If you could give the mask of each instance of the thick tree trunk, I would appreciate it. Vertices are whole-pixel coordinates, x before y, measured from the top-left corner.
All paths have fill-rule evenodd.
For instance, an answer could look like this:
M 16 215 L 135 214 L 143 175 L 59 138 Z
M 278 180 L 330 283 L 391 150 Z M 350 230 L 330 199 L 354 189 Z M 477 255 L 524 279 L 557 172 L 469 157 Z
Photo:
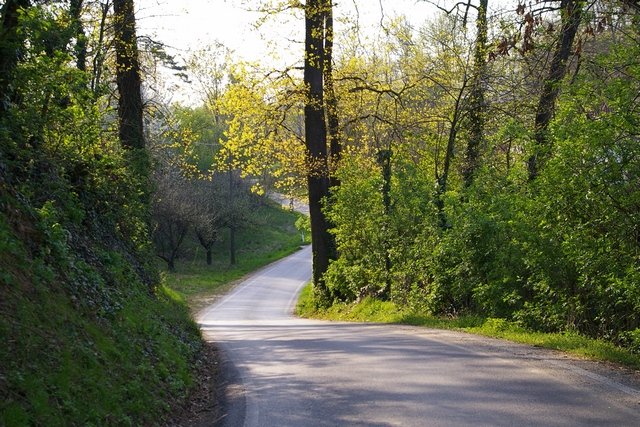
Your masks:
M 145 148 L 143 128 L 143 106 L 141 92 L 141 80 L 136 33 L 134 7 L 133 0 L 114 0 L 115 25 L 116 37 L 115 41 L 116 59 L 116 77 L 119 94 L 119 116 L 120 124 L 119 135 L 122 146 L 128 149 L 141 150 Z
M 0 40 L 0 118 L 5 117 L 8 111 L 16 101 L 16 95 L 11 89 L 12 76 L 20 58 L 22 52 L 24 52 L 24 33 L 19 31 L 19 24 L 20 10 L 29 8 L 32 3 L 28 0 L 6 0 L 0 11 L 1 15 Z
M 74 31 L 74 35 L 76 39 L 75 51 L 77 68 L 82 71 L 86 71 L 87 45 L 87 40 L 84 31 L 84 27 L 81 19 L 83 3 L 83 0 L 70 0 L 69 11 L 73 21 L 72 24 Z
M 470 134 L 467 143 L 463 173 L 463 178 L 465 186 L 469 187 L 473 182 L 478 165 L 480 148 L 484 139 L 485 117 L 486 106 L 485 101 L 486 67 L 487 35 L 487 16 L 488 0 L 480 0 L 476 25 L 477 30 L 475 46 L 474 63 L 474 80 L 470 95 L 469 114 Z
M 534 181 L 540 170 L 545 151 L 549 150 L 550 143 L 547 130 L 554 113 L 555 106 L 560 90 L 560 84 L 567 71 L 567 63 L 571 54 L 576 34 L 582 18 L 583 0 L 561 0 L 561 20 L 562 24 L 550 66 L 548 74 L 544 81 L 537 109 L 534 126 L 535 134 L 536 152 L 531 155 L 528 160 L 529 179 Z
M 304 110 L 305 120 L 305 140 L 308 157 L 308 184 L 312 242 L 313 264 L 313 284 L 320 295 L 327 297 L 323 276 L 327 269 L 331 258 L 335 258 L 335 246 L 329 231 L 328 223 L 322 211 L 322 200 L 329 196 L 329 181 L 327 147 L 327 127 L 325 122 L 323 73 L 324 63 L 324 21 L 328 0 L 307 0 L 305 7 L 305 49 L 304 82 L 307 93 L 307 97 Z
M 328 133 L 330 162 L 330 187 L 335 187 L 339 185 L 339 181 L 334 173 L 341 158 L 341 145 L 339 133 L 338 105 L 334 87 L 333 70 L 332 57 L 333 59 L 333 40 L 334 36 L 333 25 L 333 12 L 332 7 L 329 3 L 325 12 L 326 17 L 325 22 L 326 27 L 324 57 L 324 87 L 326 102 L 327 129 Z

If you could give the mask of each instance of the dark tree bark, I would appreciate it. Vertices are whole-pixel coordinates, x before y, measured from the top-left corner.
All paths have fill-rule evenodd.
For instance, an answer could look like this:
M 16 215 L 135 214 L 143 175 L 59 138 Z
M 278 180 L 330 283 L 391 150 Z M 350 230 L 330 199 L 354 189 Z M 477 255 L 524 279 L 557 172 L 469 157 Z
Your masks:
M 235 241 L 236 223 L 235 219 L 234 198 L 234 192 L 233 171 L 231 168 L 231 158 L 229 164 L 229 206 L 231 207 L 229 219 L 230 241 L 230 264 L 235 266 L 236 262 L 236 248 Z
M 312 242 L 313 264 L 313 282 L 316 290 L 324 297 L 328 297 L 323 277 L 328 267 L 330 259 L 335 258 L 335 245 L 334 240 L 329 232 L 329 225 L 322 209 L 322 200 L 328 197 L 330 185 L 328 166 L 327 133 L 327 125 L 325 120 L 324 97 L 324 74 L 325 62 L 324 58 L 326 13 L 332 6 L 329 0 L 307 0 L 305 7 L 305 45 L 304 82 L 307 93 L 307 97 L 304 110 L 305 122 L 305 140 L 308 157 L 308 184 Z
M 455 102 L 454 113 L 450 125 L 442 168 L 439 167 L 439 160 L 436 161 L 436 184 L 435 197 L 434 201 L 438 212 L 439 227 L 444 230 L 450 228 L 450 226 L 445 211 L 444 195 L 446 194 L 448 186 L 448 180 L 454 155 L 454 149 L 457 136 L 459 123 L 461 119 L 462 111 L 461 103 L 463 102 L 463 96 L 466 90 L 467 85 L 466 81 L 458 92 Z
M 543 83 L 542 89 L 537 108 L 534 126 L 536 148 L 536 152 L 529 157 L 528 162 L 529 179 L 534 180 L 539 173 L 545 152 L 549 150 L 548 127 L 554 114 L 555 106 L 560 90 L 560 84 L 567 71 L 567 62 L 573 50 L 573 46 L 578 28 L 581 22 L 584 0 L 562 0 L 560 8 L 561 18 L 561 28 L 550 65 L 549 72 Z
M 326 25 L 324 56 L 324 79 L 326 103 L 327 129 L 328 133 L 330 162 L 330 173 L 335 170 L 341 158 L 341 143 L 339 133 L 338 105 L 334 87 L 333 70 L 333 65 L 332 61 L 333 55 L 333 41 L 334 37 L 333 22 L 333 10 L 330 3 L 325 11 L 325 27 Z M 338 179 L 334 174 L 330 174 L 330 187 L 335 187 L 340 184 Z
M 479 151 L 482 145 L 484 139 L 485 117 L 486 110 L 485 97 L 486 71 L 487 35 L 487 16 L 488 0 L 481 0 L 477 9 L 478 15 L 476 21 L 477 34 L 476 37 L 474 59 L 474 79 L 471 90 L 468 111 L 470 130 L 465 156 L 465 162 L 463 170 L 463 178 L 465 186 L 469 187 L 473 182 L 476 171 L 478 167 L 479 155 Z
M 102 74 L 104 65 L 105 55 L 104 41 L 105 37 L 106 24 L 110 5 L 109 0 L 105 3 L 100 3 L 101 13 L 96 50 L 92 63 L 93 67 L 93 74 L 91 82 L 91 89 L 96 95 L 100 92 Z
M 180 253 L 186 236 L 190 228 L 188 221 L 176 217 L 172 215 L 161 215 L 157 217 L 157 228 L 153 236 L 157 249 L 156 255 L 167 263 L 167 266 L 170 271 L 174 271 L 175 267 L 175 261 Z
M 212 248 L 217 239 L 217 233 L 208 233 L 201 229 L 196 228 L 195 233 L 199 243 L 205 249 L 206 253 L 206 259 L 207 265 L 212 265 Z
M 120 124 L 119 135 L 122 146 L 127 149 L 144 150 L 145 146 L 143 128 L 143 105 L 141 93 L 141 78 L 138 54 L 134 8 L 134 0 L 114 0 L 115 28 L 116 72 L 116 77 L 119 96 L 119 118 Z
M 86 71 L 87 45 L 87 39 L 84 31 L 84 27 L 81 19 L 83 4 L 83 0 L 70 0 L 69 12 L 71 16 L 74 33 L 76 40 L 75 50 L 76 58 L 76 65 L 79 70 Z
M 392 264 L 390 255 L 391 247 L 391 243 L 389 240 L 389 230 L 388 219 L 391 212 L 391 188 L 392 172 L 391 161 L 393 154 L 392 149 L 380 149 L 377 153 L 377 161 L 382 170 L 383 184 L 382 188 L 383 204 L 383 212 L 384 222 L 380 231 L 383 237 L 382 244 L 384 253 L 385 269 L 385 286 L 380 295 L 376 296 L 383 299 L 388 299 L 391 294 L 391 270 Z
M 0 29 L 0 118 L 5 117 L 8 111 L 16 101 L 16 95 L 11 89 L 12 75 L 21 57 L 21 54 L 24 50 L 24 34 L 19 31 L 19 11 L 30 7 L 32 3 L 28 0 L 6 0 L 0 11 L 1 15 L 0 22 L 1 26 Z

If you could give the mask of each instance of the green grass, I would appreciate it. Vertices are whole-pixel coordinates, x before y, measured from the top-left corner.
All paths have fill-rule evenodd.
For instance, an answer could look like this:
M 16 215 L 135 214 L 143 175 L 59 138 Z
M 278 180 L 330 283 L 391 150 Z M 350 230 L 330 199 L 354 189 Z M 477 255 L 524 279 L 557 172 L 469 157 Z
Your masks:
M 161 286 L 151 289 L 139 280 L 135 268 L 122 256 L 93 244 L 90 258 L 76 248 L 62 244 L 57 246 L 65 257 L 37 258 L 13 231 L 4 215 L 0 212 L 0 269 L 3 273 L 0 277 L 0 427 L 44 426 L 112 426 L 155 425 L 168 413 L 171 406 L 181 404 L 194 382 L 193 369 L 190 365 L 202 348 L 200 329 L 191 319 L 188 308 L 178 295 Z M 85 238 L 86 247 L 92 242 Z
M 453 318 L 443 318 L 410 311 L 391 302 L 367 298 L 356 304 L 336 304 L 326 309 L 319 309 L 314 301 L 310 284 L 303 289 L 297 305 L 297 314 L 303 317 L 339 321 L 367 322 L 401 324 L 460 331 L 558 350 L 588 358 L 619 363 L 635 369 L 640 369 L 640 356 L 605 341 L 593 339 L 574 333 L 543 333 L 526 330 L 515 323 L 493 318 L 486 319 L 474 316 L 464 316 Z
M 174 272 L 166 271 L 166 265 L 162 265 L 164 282 L 168 287 L 188 303 L 194 313 L 209 305 L 217 296 L 225 293 L 246 275 L 299 250 L 302 243 L 301 233 L 294 226 L 300 214 L 284 209 L 274 203 L 268 203 L 257 211 L 257 216 L 261 221 L 252 228 L 238 231 L 236 235 L 236 264 L 230 265 L 229 240 L 228 232 L 223 232 L 220 239 L 214 246 L 212 253 L 212 265 L 207 265 L 205 251 L 192 241 L 188 248 L 188 256 L 177 260 Z M 309 241 L 308 235 L 305 240 Z
M 129 283 L 126 300 L 114 316 L 79 310 L 72 297 L 54 285 L 26 291 L 17 286 L 3 286 L 0 295 L 3 300 L 2 308 L 8 310 L 0 319 L 0 336 L 3 342 L 0 354 L 0 426 L 17 426 L 117 425 L 121 426 L 151 424 L 165 415 L 169 404 L 186 395 L 193 383 L 190 362 L 201 346 L 199 329 L 190 319 L 185 304 L 175 299 L 163 288 L 158 288 L 153 296 L 143 284 Z

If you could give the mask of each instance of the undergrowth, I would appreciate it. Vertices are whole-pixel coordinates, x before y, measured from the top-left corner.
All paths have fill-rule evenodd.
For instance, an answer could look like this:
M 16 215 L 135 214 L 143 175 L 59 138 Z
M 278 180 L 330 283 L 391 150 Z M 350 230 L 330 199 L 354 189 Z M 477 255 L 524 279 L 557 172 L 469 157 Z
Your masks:
M 0 427 L 38 426 L 126 426 L 155 425 L 186 398 L 194 382 L 193 363 L 203 347 L 199 329 L 191 319 L 186 304 L 158 280 L 149 262 L 152 258 L 143 244 L 138 246 L 114 232 L 106 218 L 94 222 L 84 213 L 71 218 L 66 198 L 36 206 L 5 180 L 0 191 L 0 349 Z

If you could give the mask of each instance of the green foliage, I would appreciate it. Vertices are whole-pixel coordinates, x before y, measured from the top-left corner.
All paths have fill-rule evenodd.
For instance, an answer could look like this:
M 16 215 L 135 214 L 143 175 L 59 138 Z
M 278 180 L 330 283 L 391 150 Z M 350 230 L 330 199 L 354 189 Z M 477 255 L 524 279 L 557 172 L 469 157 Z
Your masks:
M 317 302 L 313 299 L 313 286 L 309 284 L 303 288 L 298 298 L 296 305 L 296 314 L 303 317 L 313 317 L 314 314 L 318 312 L 318 306 Z
M 211 170 L 217 170 L 216 157 L 222 147 L 221 140 L 224 139 L 224 125 L 217 123 L 222 120 L 216 117 L 209 108 L 202 106 L 196 108 L 178 107 L 174 107 L 173 118 L 177 123 L 177 128 L 173 136 L 180 135 L 180 139 L 185 143 L 193 144 L 192 160 L 197 166 L 198 171 L 202 174 L 207 174 Z
M 636 355 L 640 354 L 640 328 L 630 331 L 620 333 L 619 338 L 623 346 L 627 348 Z
M 12 96 L 10 104 L 3 97 L 0 123 L 0 342 L 0 426 L 53 425 L 151 425 L 163 417 L 171 406 L 185 398 L 194 379 L 190 363 L 200 351 L 201 339 L 197 326 L 190 320 L 188 309 L 161 286 L 150 250 L 147 199 L 148 183 L 135 174 L 130 157 L 123 153 L 113 130 L 112 112 L 98 101 L 89 86 L 89 75 L 74 68 L 66 49 L 71 37 L 64 8 L 68 5 L 58 2 L 25 9 L 20 27 L 27 42 L 15 69 L 10 70 Z
M 305 216 L 285 209 L 271 201 L 255 210 L 256 218 L 260 218 L 255 228 L 239 230 L 236 236 L 237 254 L 237 262 L 233 265 L 229 265 L 228 248 L 229 232 L 221 231 L 220 240 L 212 247 L 212 265 L 207 265 L 202 255 L 202 248 L 193 242 L 185 256 L 177 259 L 175 271 L 163 273 L 165 284 L 191 305 L 196 304 L 197 299 L 203 295 L 221 292 L 229 287 L 229 284 L 241 278 L 245 275 L 294 252 L 300 248 L 301 240 L 294 227 L 295 221 Z M 203 307 L 192 307 L 196 310 Z
M 310 218 L 308 215 L 302 215 L 296 220 L 295 225 L 297 230 L 305 232 L 310 233 L 311 229 Z
M 198 327 L 188 320 L 185 306 L 171 301 L 161 289 L 152 298 L 143 282 L 129 282 L 126 301 L 117 311 L 117 318 L 112 320 L 103 313 L 82 309 L 83 301 L 46 282 L 46 288 L 34 292 L 20 287 L 3 288 L 3 308 L 8 310 L 0 320 L 0 327 L 5 345 L 0 352 L 3 369 L 0 374 L 3 378 L 0 420 L 6 426 L 35 425 L 63 426 L 72 423 L 87 425 L 138 425 L 161 417 L 171 396 L 184 396 L 192 381 L 188 362 L 198 352 L 200 344 Z
M 425 50 L 399 50 L 393 37 L 384 46 L 399 59 L 383 84 L 375 80 L 380 63 L 366 65 L 359 84 L 366 82 L 381 90 L 363 94 L 353 89 L 342 99 L 346 106 L 351 92 L 360 94 L 358 114 L 366 119 L 350 118 L 346 135 L 363 146 L 351 149 L 336 173 L 341 182 L 326 212 L 333 225 L 341 257 L 330 265 L 326 278 L 328 288 L 343 299 L 334 303 L 339 309 L 369 297 L 420 313 L 458 317 L 475 316 L 502 319 L 512 332 L 519 328 L 562 334 L 578 334 L 636 350 L 640 305 L 640 183 L 640 148 L 637 94 L 640 90 L 640 68 L 638 64 L 637 28 L 624 19 L 614 24 L 626 29 L 615 36 L 604 32 L 582 40 L 580 64 L 562 84 L 554 117 L 544 135 L 547 144 L 537 145 L 532 110 L 541 89 L 526 76 L 545 76 L 532 62 L 494 56 L 487 71 L 485 135 L 472 185 L 461 183 L 461 173 L 466 166 L 460 157 L 471 130 L 466 128 L 464 88 L 454 66 L 446 72 L 435 66 L 423 81 L 415 80 L 415 65 L 436 62 L 465 66 L 465 46 L 437 33 L 438 25 L 428 27 L 436 39 L 457 47 L 444 53 L 420 39 L 410 45 Z M 388 171 L 375 157 L 383 147 L 390 147 L 390 184 L 386 178 Z M 540 169 L 534 179 L 527 173 L 527 162 L 535 156 Z M 398 97 L 392 114 L 385 111 L 386 96 Z M 486 329 L 502 329 L 502 322 L 485 324 Z M 397 76 L 413 83 L 402 89 Z M 377 104 L 365 104 L 368 95 L 376 99 Z M 443 161 L 445 146 L 451 165 Z M 372 132 L 376 142 L 371 144 L 367 130 Z M 445 101 L 458 99 L 463 107 Z M 432 110 L 419 110 L 426 102 Z M 398 85 L 394 93 L 384 89 Z M 399 131 L 385 133 L 387 127 Z
M 425 204 L 424 200 L 430 198 L 429 185 L 423 174 L 425 165 L 415 164 L 405 151 L 399 148 L 391 158 L 392 168 L 388 197 L 389 203 L 385 207 L 385 197 L 382 190 L 384 178 L 381 167 L 372 160 L 354 152 L 352 157 L 345 160 L 338 174 L 342 184 L 334 193 L 327 216 L 335 227 L 332 231 L 335 235 L 340 255 L 339 259 L 330 265 L 326 276 L 327 288 L 336 295 L 342 295 L 348 302 L 367 295 L 406 301 L 408 292 L 420 273 L 414 269 L 416 261 L 415 253 L 412 249 L 415 240 L 431 229 L 430 219 L 435 223 L 433 205 Z
M 331 263 L 325 277 L 327 287 L 333 297 L 341 296 L 350 302 L 362 295 L 379 295 L 385 288 L 385 249 L 383 227 L 383 201 L 381 192 L 382 178 L 375 164 L 360 158 L 346 159 L 340 171 L 339 177 L 342 183 L 333 196 L 330 209 L 327 213 L 327 217 L 335 227 L 332 231 L 336 237 L 336 242 L 340 255 L 339 259 Z
M 637 314 L 640 309 L 639 231 L 640 211 L 640 145 L 637 135 L 638 124 L 636 95 L 640 87 L 640 69 L 637 64 L 638 45 L 634 43 L 628 46 L 619 44 L 606 53 L 596 56 L 582 76 L 573 84 L 561 105 L 561 110 L 553 127 L 556 151 L 542 177 L 540 197 L 540 204 L 553 204 L 555 208 L 542 212 L 541 218 L 550 234 L 561 245 L 562 255 L 575 269 L 573 286 L 564 296 L 575 308 L 575 318 L 571 320 L 575 328 L 585 333 L 618 342 L 619 334 L 632 331 L 640 326 Z M 619 73 L 605 74 L 612 64 L 621 64 Z
M 151 294 L 122 252 L 100 249 L 100 245 L 72 227 L 73 223 L 49 203 L 34 212 L 3 191 L 2 237 L 2 267 L 0 333 L 5 344 L 0 350 L 0 377 L 2 377 L 0 415 L 3 425 L 35 425 L 102 424 L 133 425 L 162 416 L 170 396 L 183 396 L 192 381 L 188 363 L 200 349 L 199 329 L 189 318 L 185 306 L 172 300 L 162 288 Z M 169 375 L 161 375 L 163 365 Z M 34 218 L 36 226 L 29 224 Z

